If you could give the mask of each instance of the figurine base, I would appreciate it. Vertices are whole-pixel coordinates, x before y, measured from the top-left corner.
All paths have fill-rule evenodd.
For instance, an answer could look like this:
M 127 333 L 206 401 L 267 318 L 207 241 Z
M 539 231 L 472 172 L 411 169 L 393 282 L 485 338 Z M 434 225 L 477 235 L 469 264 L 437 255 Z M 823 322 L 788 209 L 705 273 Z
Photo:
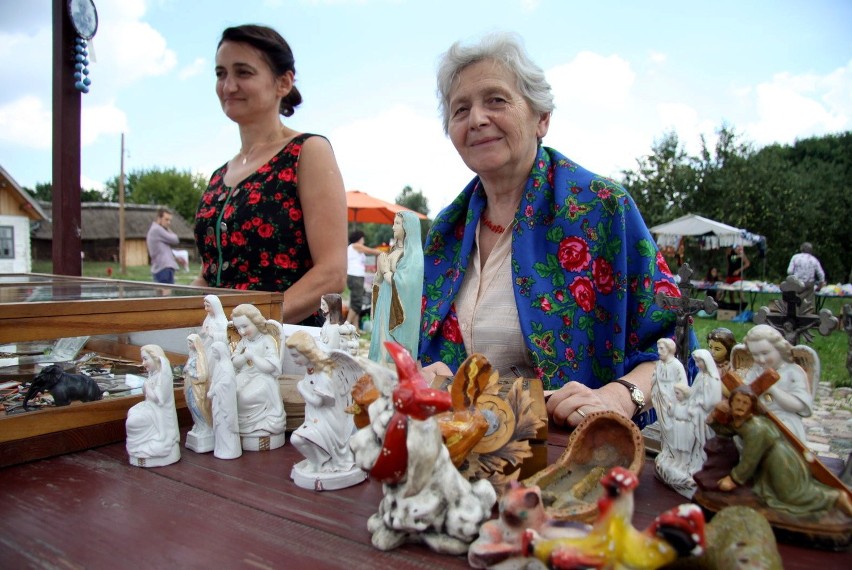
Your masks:
M 187 433 L 185 445 L 186 448 L 198 453 L 206 453 L 214 450 L 214 438 L 212 434 L 200 436 L 191 431 Z
M 241 435 L 241 446 L 244 451 L 268 451 L 282 447 L 286 441 L 286 437 L 284 433 L 272 435 Z
M 307 459 L 293 465 L 290 475 L 296 485 L 301 488 L 318 491 L 343 489 L 360 483 L 367 479 L 368 474 L 357 466 L 353 467 L 350 471 L 340 472 L 316 473 L 311 467 Z
M 160 467 L 169 465 L 179 461 L 181 457 L 179 445 L 174 445 L 168 456 L 155 457 L 151 458 L 145 458 L 133 456 L 129 456 L 129 461 L 130 465 L 145 468 Z

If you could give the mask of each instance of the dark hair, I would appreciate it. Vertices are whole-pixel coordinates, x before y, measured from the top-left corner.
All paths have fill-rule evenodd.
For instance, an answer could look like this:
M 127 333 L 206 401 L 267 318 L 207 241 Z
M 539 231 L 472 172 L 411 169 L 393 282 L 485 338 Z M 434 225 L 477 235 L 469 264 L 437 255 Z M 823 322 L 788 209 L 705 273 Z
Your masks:
M 366 236 L 362 230 L 353 230 L 349 235 L 348 239 L 348 243 L 351 244 L 355 243 Z
M 261 53 L 275 76 L 280 77 L 290 70 L 295 75 L 294 57 L 291 48 L 284 38 L 272 28 L 251 24 L 246 24 L 239 26 L 226 28 L 223 32 L 217 49 L 225 42 L 243 43 L 252 46 Z M 294 84 L 289 92 L 280 102 L 280 114 L 289 117 L 294 114 L 294 110 L 302 101 L 302 96 Z
M 343 321 L 342 316 L 342 298 L 340 294 L 324 294 L 321 298 L 325 301 L 328 308 L 328 321 L 333 324 L 342 324 Z
M 708 343 L 712 340 L 721 343 L 726 349 L 728 353 L 728 359 L 730 359 L 732 349 L 736 342 L 735 336 L 731 330 L 723 327 L 719 327 L 711 330 L 707 335 L 706 339 Z
M 166 207 L 159 207 L 157 211 L 157 217 L 158 219 L 162 218 L 165 214 L 172 214 L 172 213 L 170 209 Z

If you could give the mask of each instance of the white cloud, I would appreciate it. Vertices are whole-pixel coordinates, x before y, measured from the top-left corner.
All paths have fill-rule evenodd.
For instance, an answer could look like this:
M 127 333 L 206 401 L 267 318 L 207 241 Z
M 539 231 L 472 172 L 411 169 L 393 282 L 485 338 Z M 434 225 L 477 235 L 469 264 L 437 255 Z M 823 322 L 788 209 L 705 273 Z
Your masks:
M 624 109 L 628 101 L 629 93 L 636 79 L 636 74 L 627 61 L 616 55 L 604 56 L 583 50 L 571 62 L 554 67 L 545 72 L 554 92 L 557 108 L 567 108 L 579 106 L 593 112 L 597 109 L 617 110 Z
M 34 96 L 28 95 L 0 107 L 0 140 L 11 144 L 38 149 L 50 149 L 52 134 L 51 112 L 40 99 Z
M 192 63 L 184 67 L 179 71 L 178 76 L 182 81 L 198 75 L 208 70 L 209 66 L 208 61 L 204 58 L 196 58 Z
M 128 121 L 124 111 L 109 103 L 101 105 L 87 105 L 82 109 L 81 126 L 81 144 L 85 146 L 93 144 L 102 135 L 119 134 L 128 130 Z
M 434 216 L 456 196 L 473 176 L 463 163 L 450 142 L 444 135 L 437 118 L 425 116 L 406 106 L 396 105 L 377 115 L 363 118 L 329 132 L 329 138 L 334 148 L 347 190 L 357 189 L 392 203 L 406 184 L 422 192 L 429 202 L 430 216 Z

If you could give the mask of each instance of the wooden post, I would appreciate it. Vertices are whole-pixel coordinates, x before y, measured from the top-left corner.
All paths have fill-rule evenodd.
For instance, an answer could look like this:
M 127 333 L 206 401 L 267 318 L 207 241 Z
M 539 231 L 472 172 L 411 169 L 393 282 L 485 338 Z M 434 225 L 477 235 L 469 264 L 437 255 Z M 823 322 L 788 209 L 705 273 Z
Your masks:
M 76 33 L 69 17 L 67 0 L 53 0 L 53 69 L 52 108 L 53 112 L 52 131 L 52 189 L 53 193 L 52 224 L 53 229 L 52 244 L 53 272 L 61 275 L 82 276 L 81 199 L 80 179 L 81 175 L 81 92 L 75 88 L 74 50 Z

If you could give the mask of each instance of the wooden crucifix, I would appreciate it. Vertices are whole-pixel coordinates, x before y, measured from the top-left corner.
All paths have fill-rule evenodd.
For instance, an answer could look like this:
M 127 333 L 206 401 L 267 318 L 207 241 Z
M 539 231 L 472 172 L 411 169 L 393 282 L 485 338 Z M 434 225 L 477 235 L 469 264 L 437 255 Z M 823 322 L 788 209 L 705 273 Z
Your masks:
M 691 298 L 694 288 L 690 280 L 693 272 L 688 263 L 684 263 L 678 271 L 678 275 L 680 279 L 679 286 L 681 297 L 675 297 L 659 292 L 655 297 L 656 304 L 662 308 L 674 311 L 676 318 L 675 339 L 677 350 L 676 358 L 688 369 L 689 347 L 689 342 L 692 320 L 692 316 L 702 310 L 708 313 L 716 311 L 718 307 L 716 300 L 712 296 L 707 296 L 702 299 Z
M 790 275 L 781 285 L 782 299 L 773 301 L 772 307 L 761 307 L 753 319 L 756 324 L 768 324 L 780 332 L 790 344 L 794 345 L 800 344 L 800 337 L 810 344 L 813 340 L 811 329 L 816 328 L 823 336 L 827 336 L 837 329 L 838 320 L 829 309 L 822 309 L 818 315 L 813 313 L 813 304 L 808 293 L 806 285 L 794 276 Z

